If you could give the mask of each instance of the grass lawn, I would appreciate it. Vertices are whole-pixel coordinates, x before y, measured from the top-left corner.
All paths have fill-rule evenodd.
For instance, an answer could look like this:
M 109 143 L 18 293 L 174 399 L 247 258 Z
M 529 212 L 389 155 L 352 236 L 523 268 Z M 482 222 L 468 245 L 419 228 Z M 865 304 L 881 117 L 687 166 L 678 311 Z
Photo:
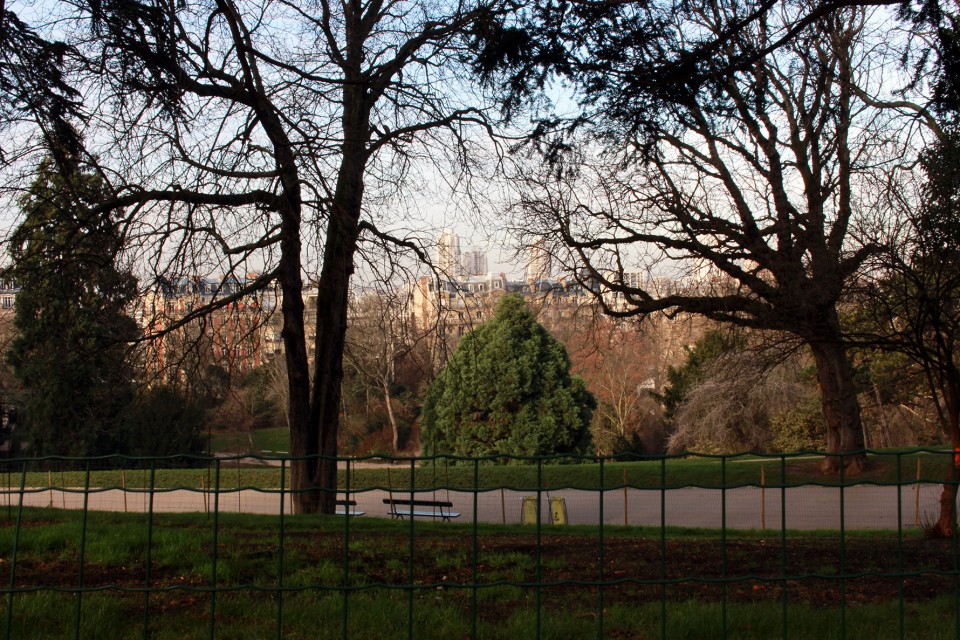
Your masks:
M 78 637 L 129 638 L 168 638 L 341 638 L 345 629 L 349 638 L 536 638 L 594 638 L 622 638 L 797 638 L 811 639 L 957 638 L 956 562 L 952 543 L 907 534 L 900 542 L 892 532 L 849 534 L 788 532 L 786 539 L 757 533 L 721 539 L 720 532 L 605 527 L 534 528 L 481 525 L 461 524 L 308 516 L 276 517 L 222 514 L 216 519 L 200 514 L 155 514 L 151 528 L 145 515 L 78 512 L 26 508 L 18 531 L 14 521 L 0 514 L 0 566 L 10 575 L 0 594 L 0 637 L 25 638 Z M 16 571 L 11 567 L 16 539 Z
M 211 441 L 211 452 L 215 454 L 220 453 L 232 454 L 247 453 L 261 453 L 266 452 L 277 453 L 289 451 L 289 429 L 285 427 L 258 429 L 249 432 L 221 432 L 212 434 Z
M 377 488 L 407 489 L 411 483 L 422 490 L 436 487 L 463 488 L 510 488 L 520 490 L 571 488 L 595 489 L 599 487 L 616 488 L 625 484 L 639 488 L 650 488 L 694 486 L 709 487 L 768 486 L 812 484 L 837 485 L 841 480 L 835 476 L 823 476 L 818 469 L 819 457 L 810 455 L 764 456 L 746 454 L 724 459 L 712 457 L 661 458 L 626 462 L 610 461 L 603 463 L 523 465 L 465 464 L 443 459 L 416 464 L 401 459 L 387 468 L 351 467 L 349 483 L 352 489 Z M 869 483 L 906 484 L 916 482 L 941 483 L 948 472 L 951 454 L 925 450 L 870 454 L 870 468 L 863 474 L 843 477 L 844 484 Z M 280 468 L 250 467 L 235 459 L 223 459 L 218 462 L 200 461 L 202 466 L 194 468 L 157 468 L 154 486 L 163 488 L 213 486 L 216 466 L 220 467 L 220 487 L 225 488 L 247 487 L 276 488 L 280 486 Z M 47 471 L 30 471 L 25 478 L 26 487 L 83 487 L 85 481 L 84 472 L 64 470 L 53 461 Z M 150 471 L 141 468 L 136 470 L 96 470 L 91 472 L 90 486 L 144 488 L 150 485 Z M 20 485 L 20 474 L 9 470 L 0 474 L 0 483 L 14 488 Z M 345 488 L 347 480 L 345 470 L 340 470 L 340 485 Z M 43 461 L 32 463 L 31 468 L 43 468 Z M 175 466 L 182 466 L 182 460 L 168 461 Z M 383 462 L 379 457 L 366 461 Z M 285 484 L 289 486 L 288 466 Z

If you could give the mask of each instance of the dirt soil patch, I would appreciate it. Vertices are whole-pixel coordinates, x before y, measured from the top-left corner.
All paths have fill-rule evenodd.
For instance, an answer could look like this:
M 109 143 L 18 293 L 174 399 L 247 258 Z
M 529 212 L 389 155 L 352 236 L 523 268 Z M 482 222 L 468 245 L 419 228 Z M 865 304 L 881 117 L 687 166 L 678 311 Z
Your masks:
M 458 532 L 421 532 L 414 543 L 412 575 L 408 541 L 391 534 L 358 532 L 352 534 L 347 579 L 351 585 L 416 585 L 424 589 L 506 584 L 531 589 L 540 583 L 546 596 L 580 590 L 594 593 L 601 584 L 609 603 L 655 601 L 664 596 L 670 600 L 713 599 L 748 602 L 779 601 L 785 597 L 795 603 L 832 606 L 844 599 L 848 603 L 869 603 L 895 600 L 922 601 L 947 593 L 958 574 L 958 560 L 951 541 L 916 538 L 907 539 L 806 537 L 788 538 L 784 547 L 779 538 L 706 539 L 604 538 L 570 535 L 542 535 L 539 553 L 534 535 L 486 534 L 480 537 L 475 550 L 471 536 Z M 217 579 L 217 586 L 264 585 L 276 584 L 277 539 L 259 543 L 255 537 L 240 544 L 222 546 L 219 556 L 232 567 L 228 578 Z M 343 580 L 343 540 L 332 536 L 290 534 L 284 543 L 285 573 L 322 562 L 335 566 Z M 18 560 L 14 584 L 24 588 L 41 586 L 71 588 L 81 584 L 79 561 L 65 559 L 47 561 L 29 555 Z M 82 586 L 142 589 L 148 583 L 143 559 L 133 559 L 121 565 L 84 563 Z M 211 576 L 187 568 L 154 563 L 150 568 L 151 588 L 211 585 Z M 1 559 L 0 570 L 10 572 L 10 559 Z

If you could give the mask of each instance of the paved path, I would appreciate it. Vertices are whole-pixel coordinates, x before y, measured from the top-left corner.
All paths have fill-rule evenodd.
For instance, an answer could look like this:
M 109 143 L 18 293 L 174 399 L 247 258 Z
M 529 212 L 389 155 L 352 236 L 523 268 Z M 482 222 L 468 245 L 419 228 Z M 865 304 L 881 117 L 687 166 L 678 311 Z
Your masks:
M 904 486 L 898 492 L 896 487 L 858 486 L 846 488 L 842 493 L 843 518 L 841 523 L 841 491 L 836 488 L 810 486 L 780 490 L 749 487 L 725 491 L 691 488 L 666 490 L 662 497 L 666 505 L 665 516 L 661 516 L 661 491 L 636 489 L 607 491 L 602 502 L 603 522 L 614 525 L 670 526 L 719 528 L 725 511 L 727 528 L 779 530 L 782 524 L 781 501 L 786 501 L 786 529 L 869 529 L 873 528 L 896 529 L 898 517 L 905 529 L 933 521 L 938 513 L 940 485 Z M 218 498 L 208 491 L 178 489 L 153 492 L 154 509 L 158 512 L 238 512 L 280 514 L 280 492 L 251 490 L 223 491 Z M 563 490 L 541 493 L 542 522 L 551 522 L 549 498 L 563 498 L 568 522 L 572 524 L 596 524 L 600 521 L 601 501 L 598 491 Z M 523 499 L 529 496 L 536 504 L 536 492 L 489 490 L 477 494 L 476 511 L 481 522 L 516 523 L 521 522 Z M 89 510 L 147 512 L 150 492 L 141 490 L 91 490 L 86 499 Z M 82 509 L 85 499 L 82 490 L 27 489 L 21 498 L 25 506 Z M 472 521 L 474 512 L 473 493 L 442 490 L 418 494 L 421 499 L 450 500 L 461 515 L 459 521 Z M 369 491 L 353 495 L 360 509 L 370 517 L 387 517 L 387 508 L 382 501 L 389 494 L 384 491 Z M 14 513 L 21 499 L 19 490 L 0 490 L 0 509 Z M 288 493 L 284 498 L 284 512 L 290 513 L 290 497 Z M 394 492 L 393 498 L 404 498 L 410 494 Z
M 280 467 L 284 459 L 258 456 L 250 456 L 240 453 L 226 453 L 222 452 L 213 454 L 215 458 L 225 459 L 232 463 L 245 464 L 254 466 L 275 467 Z M 349 459 L 351 469 L 388 468 L 397 468 L 397 463 L 379 458 L 366 458 L 358 460 Z M 263 451 L 264 455 L 290 456 L 288 452 Z M 348 460 L 338 460 L 338 469 L 346 469 Z

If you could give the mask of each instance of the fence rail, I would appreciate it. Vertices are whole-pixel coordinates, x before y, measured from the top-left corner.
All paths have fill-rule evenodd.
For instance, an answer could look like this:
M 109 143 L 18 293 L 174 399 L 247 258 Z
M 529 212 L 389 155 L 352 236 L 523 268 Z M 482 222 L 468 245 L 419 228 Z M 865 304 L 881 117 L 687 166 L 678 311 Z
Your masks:
M 938 519 L 944 487 L 957 489 L 953 450 L 868 451 L 871 463 L 866 474 L 828 477 L 815 473 L 821 453 L 721 456 L 489 458 L 340 458 L 338 509 L 359 515 L 292 515 L 291 456 L 9 459 L 0 466 L 0 573 L 10 572 L 0 595 L 0 636 L 7 638 L 91 637 L 550 638 L 590 637 L 603 638 L 960 638 L 960 552 L 956 533 L 942 540 L 925 535 L 926 526 Z M 419 518 L 390 519 L 405 509 L 421 512 Z

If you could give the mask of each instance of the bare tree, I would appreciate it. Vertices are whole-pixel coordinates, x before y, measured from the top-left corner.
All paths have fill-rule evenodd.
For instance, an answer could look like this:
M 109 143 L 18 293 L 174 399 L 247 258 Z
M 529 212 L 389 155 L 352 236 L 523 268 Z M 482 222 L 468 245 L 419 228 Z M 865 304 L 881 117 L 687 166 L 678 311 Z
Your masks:
M 662 411 L 652 393 L 658 386 L 660 357 L 659 341 L 667 342 L 670 338 L 666 332 L 652 332 L 650 326 L 638 326 L 636 322 L 618 320 L 599 315 L 569 319 L 566 327 L 557 322 L 557 328 L 571 329 L 555 332 L 566 347 L 570 355 L 573 371 L 582 377 L 597 401 L 597 407 L 593 412 L 591 429 L 594 445 L 599 454 L 607 455 L 628 451 L 649 453 L 661 449 L 664 434 Z
M 692 30 L 724 44 L 714 51 L 728 74 L 690 92 L 658 98 L 662 110 L 647 118 L 638 114 L 646 105 L 643 90 L 627 84 L 620 91 L 606 82 L 603 93 L 588 93 L 587 114 L 608 110 L 600 139 L 608 153 L 598 159 L 555 167 L 535 183 L 522 198 L 522 211 L 561 248 L 568 249 L 567 264 L 587 266 L 576 274 L 597 284 L 598 300 L 615 316 L 634 316 L 660 311 L 693 313 L 744 327 L 790 333 L 809 345 L 815 359 L 830 452 L 857 452 L 864 444 L 859 407 L 838 310 L 845 288 L 877 246 L 852 230 L 865 228 L 874 211 L 865 178 L 876 166 L 899 160 L 906 151 L 884 112 L 859 98 L 876 89 L 878 60 L 863 46 L 872 22 L 863 10 L 844 10 L 821 17 L 783 43 L 802 7 L 782 1 L 761 20 L 729 33 L 739 16 L 736 8 L 719 1 L 666 26 L 674 42 Z M 579 78 L 585 83 L 602 72 L 620 77 L 652 54 L 638 45 L 622 57 L 606 49 Z M 863 470 L 867 457 L 857 453 L 843 457 L 848 473 Z M 841 458 L 827 457 L 823 471 L 838 472 Z M 740 66 L 744 57 L 757 57 L 750 65 Z M 650 274 L 671 276 L 668 284 Z
M 675 417 L 676 429 L 671 435 L 668 445 L 671 452 L 694 450 L 710 453 L 735 453 L 747 450 L 761 451 L 769 449 L 773 436 L 770 429 L 772 420 L 816 396 L 815 389 L 799 379 L 797 358 L 788 358 L 774 365 L 762 352 L 748 350 L 724 354 L 709 366 L 704 377 L 687 395 L 677 409 Z
M 446 170 L 469 161 L 474 127 L 487 121 L 458 72 L 465 36 L 473 23 L 499 9 L 495 2 L 405 3 L 396 1 L 295 3 L 286 0 L 158 2 L 78 0 L 61 4 L 61 27 L 74 24 L 74 43 L 87 62 L 77 81 L 88 97 L 88 140 L 117 196 L 108 205 L 127 207 L 130 256 L 150 277 L 171 280 L 205 273 L 243 274 L 257 266 L 260 275 L 190 311 L 179 321 L 184 323 L 276 282 L 279 290 L 291 430 L 292 487 L 297 512 L 333 511 L 342 370 L 349 284 L 361 242 L 390 243 L 423 256 L 415 236 L 393 232 L 388 212 L 409 172 L 424 163 Z M 303 293 L 304 269 L 318 261 L 316 329 L 309 357 Z
M 398 362 L 413 350 L 417 343 L 417 338 L 412 329 L 410 319 L 406 312 L 406 307 L 402 289 L 368 292 L 354 297 L 350 308 L 351 324 L 347 333 L 344 358 L 362 377 L 367 386 L 373 386 L 381 394 L 391 429 L 393 452 L 398 452 L 400 445 L 400 434 L 392 394 Z

